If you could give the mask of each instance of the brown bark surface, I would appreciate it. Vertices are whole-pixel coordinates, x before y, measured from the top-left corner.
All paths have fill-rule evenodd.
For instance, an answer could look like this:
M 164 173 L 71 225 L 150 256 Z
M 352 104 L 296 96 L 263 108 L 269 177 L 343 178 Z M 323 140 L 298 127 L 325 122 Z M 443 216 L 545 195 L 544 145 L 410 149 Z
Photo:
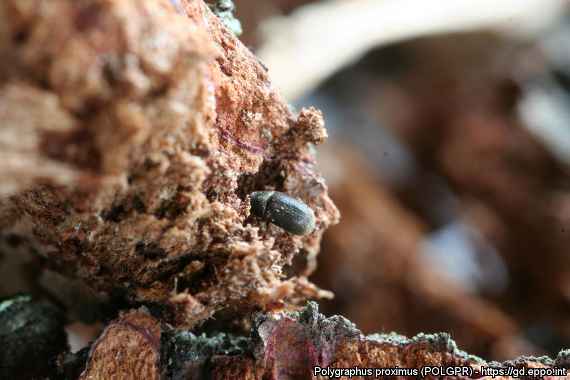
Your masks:
M 525 357 L 501 364 L 489 363 L 459 350 L 447 334 L 419 335 L 411 339 L 395 334 L 365 335 L 344 317 L 324 318 L 312 304 L 296 314 L 277 311 L 306 298 L 329 296 L 305 278 L 314 270 L 322 233 L 339 218 L 316 166 L 311 147 L 327 139 L 321 113 L 311 107 L 295 115 L 272 88 L 265 67 L 216 18 L 202 0 L 51 0 L 6 0 L 0 4 L 0 212 L 0 253 L 26 251 L 26 259 L 13 261 L 22 267 L 33 262 L 32 283 L 41 265 L 74 279 L 58 281 L 60 288 L 69 288 L 82 281 L 110 298 L 118 295 L 144 307 L 120 314 L 87 349 L 78 354 L 60 353 L 58 372 L 69 379 L 309 379 L 315 366 L 339 368 L 390 368 L 462 365 L 476 370 L 482 366 L 569 367 L 568 351 L 554 359 Z M 503 296 L 506 305 L 527 305 L 519 314 L 538 311 L 562 333 L 568 335 L 566 304 L 568 281 L 566 210 L 569 204 L 564 169 L 520 126 L 513 113 L 515 93 L 509 81 L 494 72 L 463 82 L 470 56 L 431 46 L 427 50 L 440 57 L 463 56 L 454 71 L 434 57 L 412 61 L 433 63 L 394 84 L 400 108 L 383 105 L 382 110 L 393 109 L 394 131 L 431 170 L 447 178 L 473 215 L 468 215 L 505 255 L 516 285 Z M 329 254 L 317 276 L 318 283 L 337 291 L 336 309 L 355 315 L 362 330 L 433 330 L 442 324 L 471 349 L 497 351 L 502 346 L 528 345 L 519 326 L 525 315 L 511 317 L 484 298 L 470 295 L 426 265 L 418 253 L 430 224 L 428 215 L 411 212 L 388 190 L 370 180 L 372 170 L 338 149 L 333 153 L 348 182 L 336 184 L 336 197 L 347 209 L 345 224 L 332 232 L 324 247 Z M 260 190 L 279 190 L 305 201 L 316 213 L 317 229 L 307 237 L 294 236 L 249 214 L 249 193 Z M 52 278 L 47 290 L 71 312 L 74 292 L 83 301 L 82 289 L 59 290 Z M 430 95 L 442 83 L 463 83 L 441 100 Z M 226 319 L 238 320 L 252 332 L 246 337 L 220 333 L 237 327 Z M 544 252 L 537 272 L 536 252 Z M 195 336 L 196 331 L 208 331 L 210 336 Z M 249 321 L 252 310 L 263 310 Z
M 92 344 L 89 354 L 89 360 L 79 379 L 88 380 L 117 378 L 124 379 L 146 379 L 159 380 L 158 365 L 160 350 L 160 323 L 144 312 L 138 311 L 133 311 L 123 315 L 107 327 L 101 336 Z
M 313 376 L 313 367 L 350 368 L 419 368 L 430 366 L 464 366 L 473 369 L 473 377 L 479 377 L 475 371 L 480 370 L 482 366 L 529 368 L 568 368 L 567 352 L 561 352 L 556 360 L 526 357 L 503 363 L 490 363 L 459 350 L 452 339 L 446 334 L 425 335 L 421 334 L 411 339 L 395 334 L 377 334 L 365 336 L 350 321 L 338 316 L 327 318 L 319 314 L 315 304 L 311 304 L 298 313 L 273 313 L 258 315 L 255 319 L 252 334 L 245 342 L 237 343 L 238 338 L 198 337 L 187 333 L 185 343 L 168 347 L 164 338 L 159 341 L 159 333 L 156 328 L 158 322 L 141 310 L 129 312 L 110 324 L 100 338 L 93 344 L 82 379 L 103 379 L 118 370 L 122 375 L 121 379 L 158 378 L 161 373 L 169 379 L 269 379 L 282 380 L 291 379 L 330 378 Z M 162 350 L 162 360 L 158 362 L 156 351 Z M 436 378 L 445 379 L 460 378 L 460 376 L 442 376 Z M 168 370 L 174 363 L 177 370 Z M 567 376 L 559 376 L 555 379 L 570 378 Z M 512 377 L 499 377 L 506 380 Z M 358 379 L 371 377 L 352 377 Z
M 298 252 L 314 260 L 322 232 L 339 217 L 336 209 L 328 197 L 325 183 L 316 171 L 309 143 L 321 143 L 326 137 L 320 112 L 306 108 L 296 117 L 270 85 L 265 68 L 220 22 L 201 0 L 182 1 L 96 0 L 77 2 L 71 1 L 4 1 L 0 7 L 2 71 L 0 96 L 11 101 L 10 114 L 2 128 L 8 132 L 22 124 L 39 141 L 29 149 L 36 149 L 38 157 L 49 157 L 44 163 L 65 171 L 71 164 L 73 177 L 44 170 L 40 185 L 33 174 L 10 186 L 11 198 L 0 207 L 3 218 L 0 228 L 32 240 L 52 268 L 82 279 L 101 292 L 122 291 L 135 301 L 170 303 L 173 322 L 189 325 L 202 321 L 222 309 L 251 309 L 286 300 L 322 294 L 299 273 L 284 273 Z M 314 210 L 318 221 L 315 233 L 298 238 L 249 215 L 249 192 L 256 190 L 281 190 L 308 203 Z M 44 120 L 65 120 L 60 129 L 46 133 Z

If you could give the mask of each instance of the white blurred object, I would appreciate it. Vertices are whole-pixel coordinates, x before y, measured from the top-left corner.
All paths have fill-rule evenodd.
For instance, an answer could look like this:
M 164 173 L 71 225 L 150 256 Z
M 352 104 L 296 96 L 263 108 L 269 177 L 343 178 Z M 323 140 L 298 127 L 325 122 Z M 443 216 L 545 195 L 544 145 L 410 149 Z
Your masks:
M 570 20 L 566 19 L 545 35 L 541 40 L 540 47 L 548 68 L 548 72 L 539 71 L 538 75 L 532 80 L 525 82 L 524 96 L 518 106 L 518 111 L 526 126 L 535 136 L 539 138 L 552 154 L 560 161 L 570 166 L 570 33 Z
M 456 221 L 432 233 L 423 244 L 422 254 L 434 267 L 462 285 L 467 291 L 475 293 L 483 292 L 493 294 L 497 294 L 504 290 L 508 283 L 508 272 L 505 264 L 495 249 L 472 227 L 459 221 Z
M 570 166 L 570 97 L 560 88 L 554 84 L 546 85 L 547 81 L 544 86 L 537 86 L 527 89 L 523 98 L 518 107 L 518 111 L 525 123 L 526 128 L 543 142 L 557 159 Z
M 556 29 L 548 33 L 542 40 L 541 47 L 550 64 L 561 69 L 568 71 L 570 62 L 570 21 L 566 20 L 559 24 Z
M 356 60 L 373 48 L 394 42 L 421 36 L 447 32 L 462 31 L 495 27 L 517 32 L 532 33 L 551 23 L 566 4 L 567 0 L 441 0 L 434 1 L 418 0 L 331 0 L 302 7 L 290 16 L 272 19 L 262 26 L 263 43 L 257 54 L 270 70 L 270 75 L 275 85 L 285 98 L 293 100 L 313 89 L 324 80 L 346 65 Z

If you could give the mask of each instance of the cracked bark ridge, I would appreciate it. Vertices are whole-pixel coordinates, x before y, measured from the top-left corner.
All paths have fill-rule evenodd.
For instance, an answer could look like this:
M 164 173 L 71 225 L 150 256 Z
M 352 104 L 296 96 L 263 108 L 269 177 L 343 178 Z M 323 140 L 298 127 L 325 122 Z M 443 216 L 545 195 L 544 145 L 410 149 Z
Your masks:
M 222 334 L 213 337 L 197 336 L 187 331 L 175 331 L 168 327 L 163 327 L 160 343 L 160 360 L 157 362 L 156 346 L 158 339 L 156 324 L 150 316 L 141 310 L 128 313 L 109 325 L 92 349 L 87 366 L 93 378 L 105 378 L 109 368 L 120 366 L 125 375 L 124 379 L 135 379 L 144 372 L 135 372 L 135 368 L 148 368 L 144 378 L 157 378 L 161 375 L 166 379 L 274 379 L 278 380 L 311 378 L 313 366 L 344 368 L 360 367 L 373 368 L 419 368 L 423 366 L 445 366 L 466 365 L 476 369 L 484 365 L 491 365 L 495 367 L 513 366 L 535 368 L 555 366 L 569 368 L 568 351 L 562 351 L 557 359 L 524 357 L 502 363 L 490 363 L 459 350 L 448 334 L 443 333 L 430 335 L 422 334 L 410 339 L 396 334 L 376 334 L 365 336 L 348 320 L 339 316 L 327 318 L 318 312 L 316 304 L 311 303 L 301 311 L 293 313 L 271 313 L 259 314 L 255 319 L 251 337 L 246 338 Z M 107 345 L 113 346 L 115 350 L 103 350 L 104 354 L 93 355 Z M 117 350 L 121 350 L 123 354 L 117 363 Z M 101 374 L 94 368 L 107 368 Z
M 50 159 L 43 162 L 75 173 L 63 180 L 46 169 L 40 185 L 31 177 L 7 190 L 13 195 L 0 201 L 0 229 L 32 240 L 51 268 L 83 280 L 99 292 L 121 291 L 132 301 L 168 304 L 171 322 L 192 327 L 223 309 L 244 311 L 279 305 L 286 301 L 326 295 L 303 277 L 312 270 L 323 231 L 338 220 L 338 213 L 317 170 L 310 145 L 322 142 L 326 136 L 320 111 L 310 108 L 295 116 L 271 86 L 264 66 L 222 24 L 201 0 L 176 1 L 108 0 L 55 0 L 51 2 L 7 0 L 0 5 L 0 52 L 5 59 L 1 64 L 0 97 L 10 99 L 10 115 L 0 108 L 3 130 L 13 132 L 20 123 L 39 138 L 27 149 Z M 317 229 L 307 237 L 296 237 L 249 215 L 249 193 L 258 190 L 279 190 L 305 201 L 316 213 Z M 292 261 L 297 254 L 305 258 L 307 268 L 291 273 Z M 42 132 L 52 121 L 59 129 L 46 133 Z

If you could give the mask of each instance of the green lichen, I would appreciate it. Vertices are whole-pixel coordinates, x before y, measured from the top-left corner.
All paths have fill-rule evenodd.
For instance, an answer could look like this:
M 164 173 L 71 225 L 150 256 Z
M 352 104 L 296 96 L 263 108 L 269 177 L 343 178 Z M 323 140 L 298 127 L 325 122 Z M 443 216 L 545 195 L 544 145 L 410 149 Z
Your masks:
M 515 359 L 502 362 L 492 361 L 488 363 L 489 366 L 494 367 L 504 367 L 508 366 L 515 367 L 525 366 L 528 362 L 538 363 L 542 364 L 546 366 L 554 366 L 556 361 L 547 356 L 541 356 L 539 357 L 523 355 Z
M 470 361 L 474 363 L 484 363 L 485 361 L 477 356 L 468 354 L 464 351 L 460 350 L 455 342 L 448 333 L 427 334 L 421 333 L 412 338 L 408 338 L 402 335 L 393 332 L 388 334 L 371 334 L 366 338 L 380 343 L 384 343 L 392 345 L 404 346 L 404 345 L 425 343 L 437 351 L 444 351 L 456 356 Z
M 307 327 L 309 332 L 312 334 L 316 341 L 324 340 L 325 341 L 331 341 L 346 337 L 357 337 L 361 335 L 360 331 L 356 326 L 356 325 L 344 317 L 339 315 L 334 315 L 330 317 L 326 317 L 318 311 L 318 303 L 310 301 L 303 310 L 299 312 L 296 316 L 299 322 Z
M 5 300 L 0 303 L 0 313 L 2 313 L 10 307 L 15 304 L 19 302 L 30 302 L 31 300 L 31 296 L 27 295 L 20 295 L 18 296 L 13 297 L 15 298 L 7 299 Z
M 234 16 L 235 6 L 232 0 L 213 0 L 207 3 L 213 13 L 217 15 L 227 28 L 231 31 L 237 36 L 241 35 L 243 31 L 240 21 Z
M 570 349 L 567 349 L 560 351 L 556 359 L 556 365 L 562 367 L 566 368 L 570 367 Z

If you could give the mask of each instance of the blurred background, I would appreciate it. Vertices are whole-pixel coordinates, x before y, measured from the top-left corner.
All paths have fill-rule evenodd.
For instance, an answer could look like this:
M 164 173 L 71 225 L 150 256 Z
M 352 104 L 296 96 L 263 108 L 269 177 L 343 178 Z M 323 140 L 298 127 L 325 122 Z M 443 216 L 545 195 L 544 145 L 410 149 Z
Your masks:
M 318 149 L 318 159 L 343 220 L 325 234 L 317 272 L 311 277 L 318 285 L 337 294 L 334 300 L 320 303 L 324 313 L 342 314 L 356 323 L 365 333 L 394 331 L 411 336 L 420 332 L 449 331 L 462 349 L 489 359 L 507 359 L 524 354 L 554 354 L 570 345 L 570 10 L 566 1 L 497 1 L 285 0 L 236 0 L 237 14 L 243 25 L 242 40 L 260 56 L 276 86 L 297 109 L 313 105 L 323 110 L 330 137 L 328 143 Z

